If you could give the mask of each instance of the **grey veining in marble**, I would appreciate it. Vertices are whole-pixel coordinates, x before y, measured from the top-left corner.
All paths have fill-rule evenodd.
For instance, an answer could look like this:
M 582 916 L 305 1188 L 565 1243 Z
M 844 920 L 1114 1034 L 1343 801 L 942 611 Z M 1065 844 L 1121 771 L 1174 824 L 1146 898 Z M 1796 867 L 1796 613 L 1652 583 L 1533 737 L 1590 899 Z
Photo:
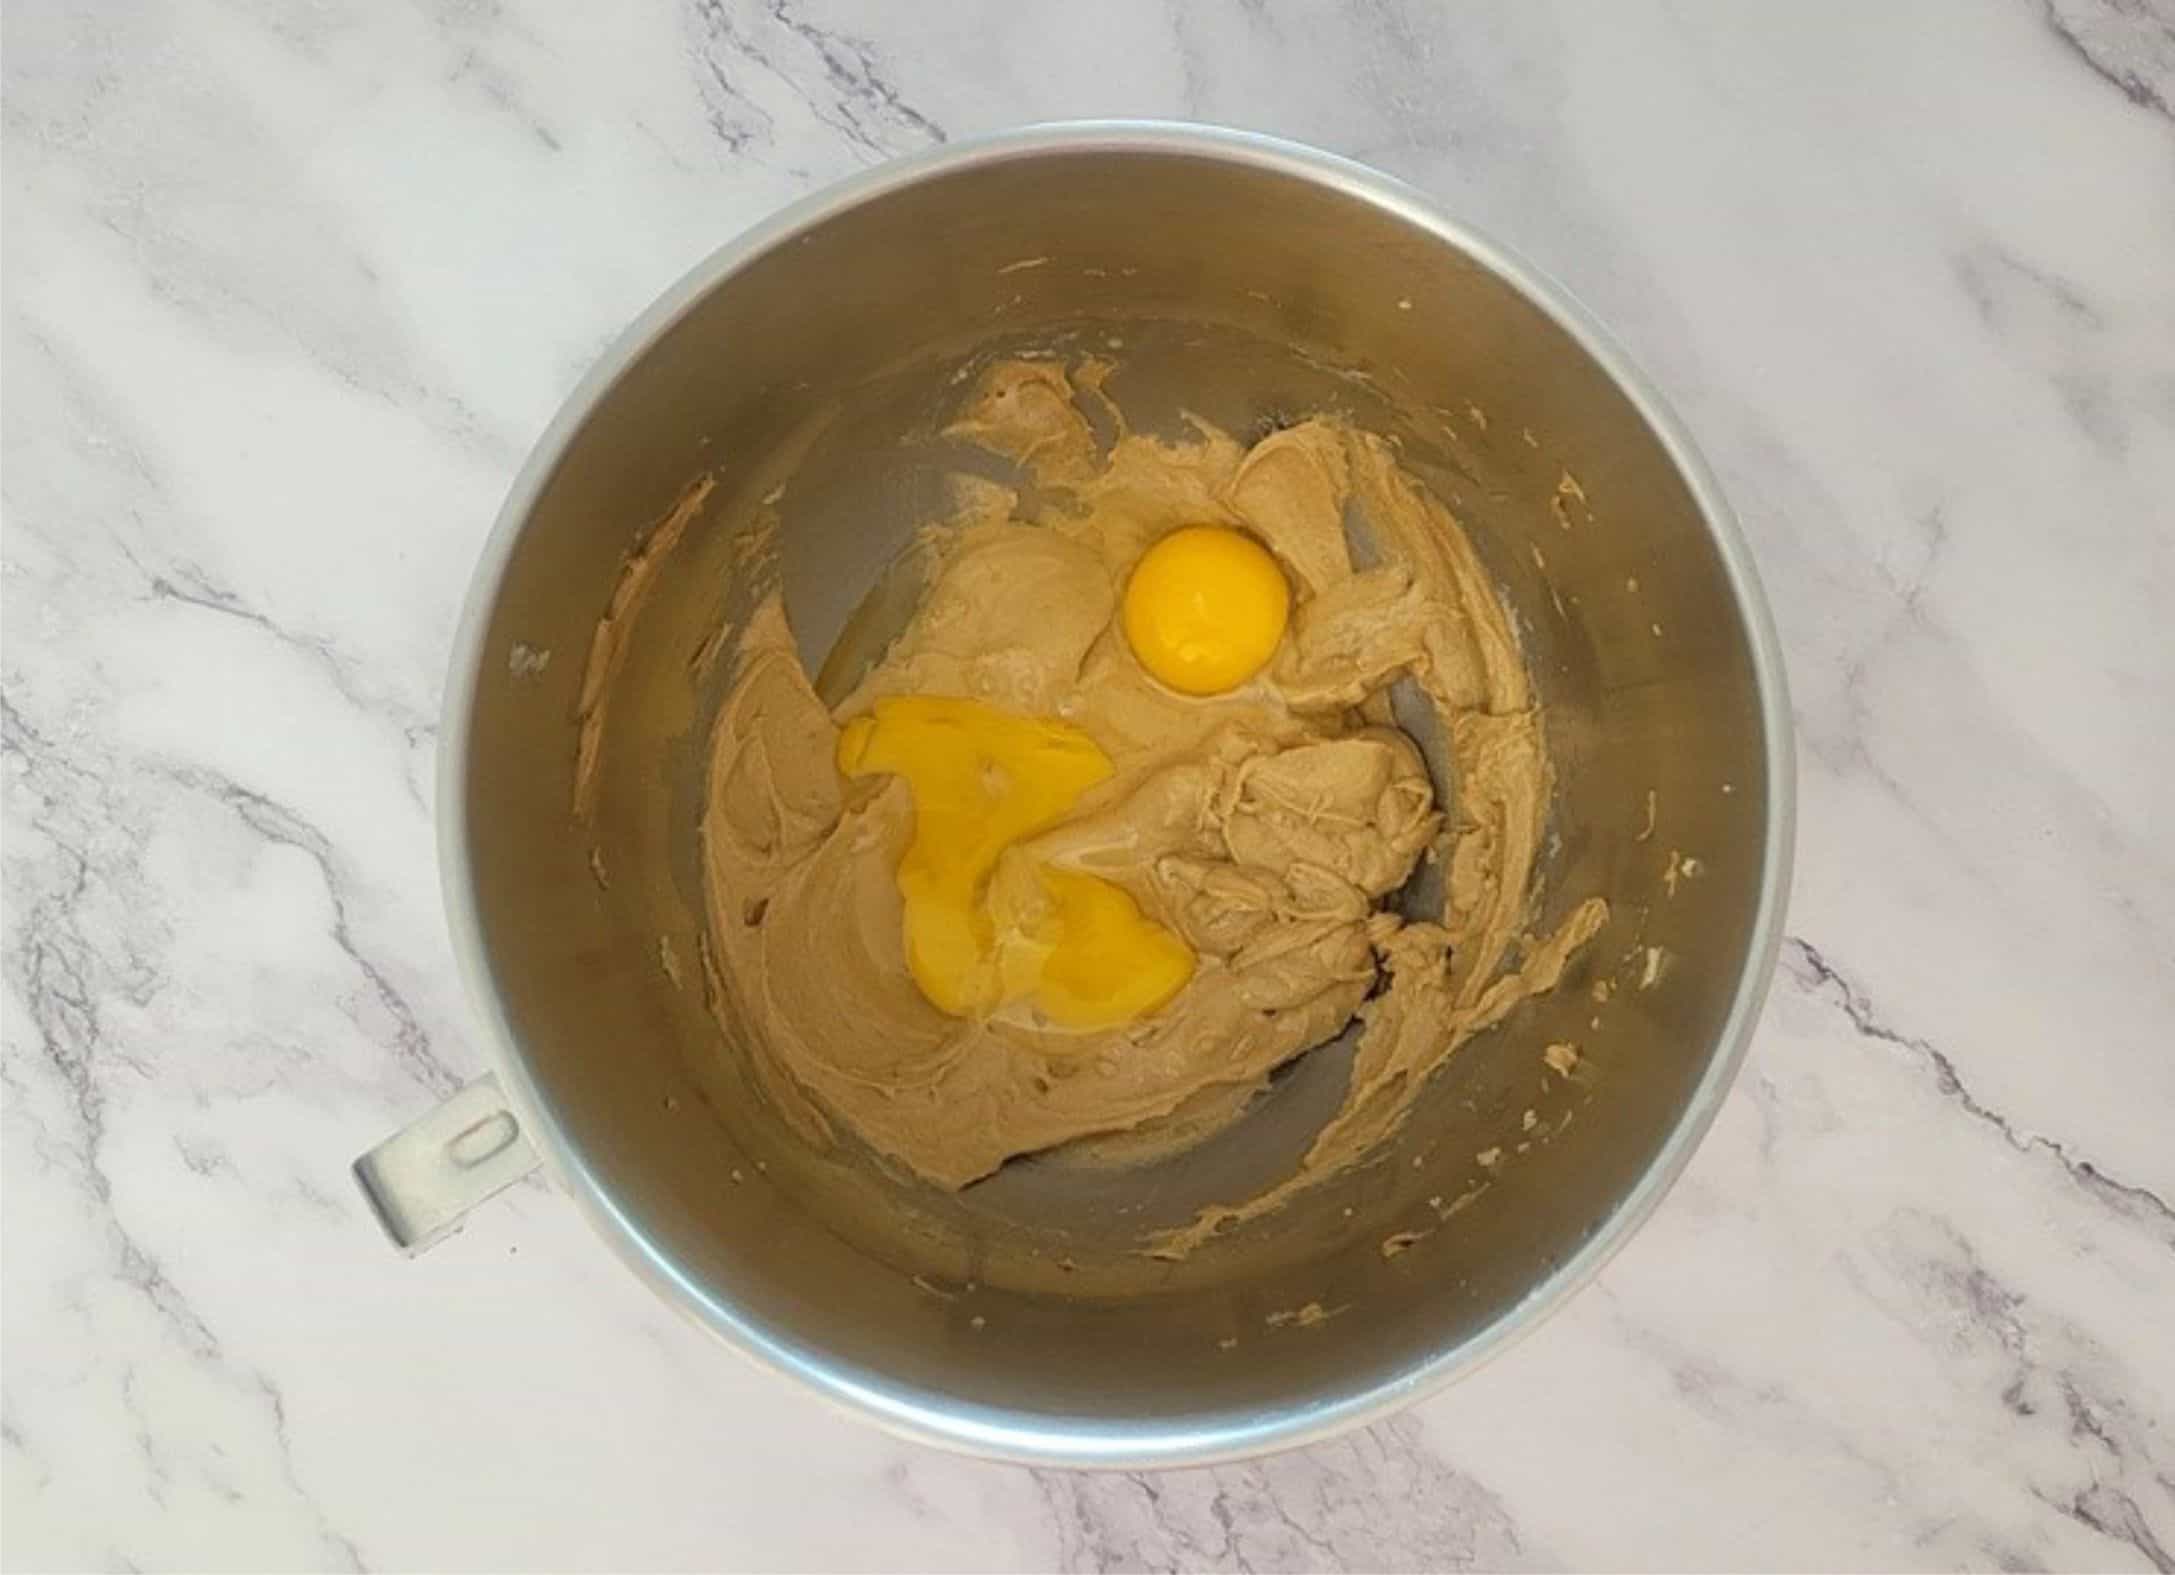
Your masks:
M 641 4 L 23 0 L 5 14 L 4 622 L 5 1018 L 0 1554 L 15 1568 L 2175 1568 L 2175 592 L 2175 16 L 2166 0 L 1930 0 L 1909 4 L 1374 5 L 656 0 Z M 1249 1465 L 1158 1477 L 1025 1473 L 900 1446 L 724 1356 L 650 1300 L 541 1184 L 520 1188 L 427 1258 L 392 1259 L 344 1176 L 349 1157 L 479 1069 L 439 915 L 430 809 L 440 675 L 469 564 L 519 458 L 599 347 L 666 282 L 742 225 L 834 176 L 936 141 L 1033 118 L 1187 116 L 1277 131 L 1379 164 L 1530 255 L 1609 319 L 1690 423 L 1746 520 L 1783 628 L 1802 744 L 1800 877 L 1778 984 L 1743 1080 L 1695 1165 L 1649 1228 L 1566 1312 L 1465 1384 L 1360 1437 Z

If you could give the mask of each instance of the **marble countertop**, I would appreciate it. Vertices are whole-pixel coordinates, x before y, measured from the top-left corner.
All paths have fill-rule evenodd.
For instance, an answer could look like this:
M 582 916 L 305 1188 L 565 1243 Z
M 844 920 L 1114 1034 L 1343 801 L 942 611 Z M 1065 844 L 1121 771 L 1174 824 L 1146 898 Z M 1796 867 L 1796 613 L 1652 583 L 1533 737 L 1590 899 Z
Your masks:
M 1805 5 L 1298 6 L 695 0 L 624 6 L 168 0 L 121 8 L 25 0 L 6 13 L 4 1541 L 10 1568 L 923 1568 L 1832 1567 L 2175 1568 L 2175 511 L 2175 19 L 2166 0 Z M 1611 322 L 1692 426 L 1745 517 L 1788 650 L 1801 746 L 1801 855 L 1782 967 L 1748 1067 L 1694 1166 L 1650 1225 L 1566 1311 L 1469 1381 L 1358 1437 L 1249 1465 L 1160 1476 L 1030 1473 L 897 1444 L 716 1349 L 639 1287 L 549 1190 L 524 1187 L 413 1264 L 391 1255 L 345 1175 L 348 1159 L 481 1068 L 439 910 L 431 818 L 435 718 L 457 604 L 502 490 L 557 403 L 616 330 L 678 273 L 753 218 L 831 178 L 934 141 L 1031 119 L 1127 114 L 1200 118 L 1285 133 L 1380 165 L 1535 258 Z

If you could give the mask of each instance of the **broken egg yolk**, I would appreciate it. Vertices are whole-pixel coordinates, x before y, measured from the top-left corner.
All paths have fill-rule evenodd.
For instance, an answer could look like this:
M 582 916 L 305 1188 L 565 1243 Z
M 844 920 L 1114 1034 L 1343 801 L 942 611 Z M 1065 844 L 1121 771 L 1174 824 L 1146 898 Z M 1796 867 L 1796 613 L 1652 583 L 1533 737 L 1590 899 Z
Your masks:
M 1035 860 L 1015 844 L 1060 822 L 1084 794 L 1111 775 L 1110 759 L 1086 732 L 1056 720 L 1017 716 L 977 701 L 931 696 L 900 696 L 877 700 L 872 712 L 847 722 L 838 740 L 836 764 L 849 779 L 887 773 L 907 779 L 914 801 L 914 832 L 895 874 L 903 902 L 904 947 L 909 970 L 926 999 L 949 1016 L 984 1017 L 1009 1002 L 1027 1000 L 1049 1023 L 1072 1029 L 1104 1028 L 1128 1022 L 1165 1004 L 1191 976 L 1195 956 L 1182 940 L 1146 916 L 1124 888 L 1092 875 Z
M 1270 660 L 1283 637 L 1290 610 L 1290 589 L 1272 554 L 1251 536 L 1234 528 L 1186 526 L 1159 539 L 1138 561 L 1126 586 L 1122 609 L 1123 627 L 1130 647 L 1144 668 L 1168 687 L 1193 697 L 1220 694 L 1249 680 Z

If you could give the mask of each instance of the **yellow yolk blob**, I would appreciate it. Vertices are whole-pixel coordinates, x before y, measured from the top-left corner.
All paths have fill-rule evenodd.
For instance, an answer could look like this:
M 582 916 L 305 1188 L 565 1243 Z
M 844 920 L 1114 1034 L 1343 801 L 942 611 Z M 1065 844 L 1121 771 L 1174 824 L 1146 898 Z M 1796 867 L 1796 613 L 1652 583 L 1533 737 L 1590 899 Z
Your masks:
M 887 697 L 843 728 L 837 748 L 837 766 L 848 778 L 891 773 L 909 781 L 915 805 L 914 834 L 895 875 L 904 903 L 904 946 L 910 971 L 929 1002 L 951 1016 L 982 1017 L 1009 1001 L 1029 999 L 1048 1022 L 1086 1030 L 1118 1025 L 1164 1005 L 1191 976 L 1195 956 L 1179 938 L 1144 915 L 1128 892 L 1106 880 L 1007 854 L 1018 841 L 1059 822 L 1085 792 L 1111 775 L 1110 760 L 1085 732 L 1061 722 L 1014 715 L 976 701 L 928 696 Z
M 1196 696 L 1219 694 L 1247 681 L 1270 660 L 1283 636 L 1290 609 L 1289 587 L 1273 556 L 1249 534 L 1225 527 L 1189 525 L 1161 538 L 1141 557 L 1126 586 L 1122 612 L 1124 632 L 1135 655 L 1148 672 L 1175 691 Z

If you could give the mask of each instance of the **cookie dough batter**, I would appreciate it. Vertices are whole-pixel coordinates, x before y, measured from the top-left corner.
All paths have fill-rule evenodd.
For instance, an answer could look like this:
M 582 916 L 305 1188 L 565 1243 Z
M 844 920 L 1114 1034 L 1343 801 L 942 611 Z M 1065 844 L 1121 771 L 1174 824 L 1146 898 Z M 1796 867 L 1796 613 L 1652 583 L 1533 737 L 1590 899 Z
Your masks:
M 1428 1077 L 1462 1042 L 1559 978 L 1569 957 L 1608 917 L 1605 903 L 1589 899 L 1545 937 L 1524 934 L 1551 781 L 1539 717 L 1504 607 L 1454 517 L 1400 468 L 1384 440 L 1328 420 L 1309 420 L 1247 447 L 1204 425 L 1178 443 L 1130 432 L 1102 392 L 1108 365 L 1010 360 L 987 371 L 951 432 L 1018 463 L 1039 513 L 1028 522 L 1018 496 L 985 480 L 963 481 L 960 513 L 933 534 L 935 566 L 919 611 L 870 673 L 834 708 L 817 698 L 775 595 L 741 633 L 735 678 L 716 725 L 703 831 L 720 1010 L 782 1112 L 813 1141 L 851 1135 L 928 1182 L 957 1190 L 1018 1156 L 1120 1133 L 1189 1141 L 1241 1109 L 1278 1066 L 1362 1020 L 1345 1102 L 1284 1185 L 1209 1214 L 1154 1247 L 1176 1255 L 1360 1158 L 1394 1133 Z M 906 777 L 840 772 L 840 731 L 898 696 L 953 697 L 1079 728 L 1107 754 L 1110 769 L 1060 821 L 1025 838 L 1012 853 L 1110 882 L 1194 953 L 1190 974 L 1163 1006 L 1113 1028 L 1060 1028 L 1022 999 L 964 1018 L 934 1007 L 907 968 L 897 872 L 916 825 Z M 1236 690 L 1198 699 L 1161 687 L 1133 657 L 1116 614 L 1130 567 L 1171 529 L 1205 523 L 1247 529 L 1275 552 L 1295 592 L 1289 628 L 1268 668 Z M 1392 723 L 1387 687 L 1413 678 L 1448 742 L 1452 805 L 1439 807 L 1419 748 Z M 1383 908 L 1426 855 L 1443 863 L 1440 913 L 1415 923 Z M 1344 525 L 1354 505 L 1374 565 L 1356 567 Z M 1085 405 L 1118 436 L 1105 453 Z

